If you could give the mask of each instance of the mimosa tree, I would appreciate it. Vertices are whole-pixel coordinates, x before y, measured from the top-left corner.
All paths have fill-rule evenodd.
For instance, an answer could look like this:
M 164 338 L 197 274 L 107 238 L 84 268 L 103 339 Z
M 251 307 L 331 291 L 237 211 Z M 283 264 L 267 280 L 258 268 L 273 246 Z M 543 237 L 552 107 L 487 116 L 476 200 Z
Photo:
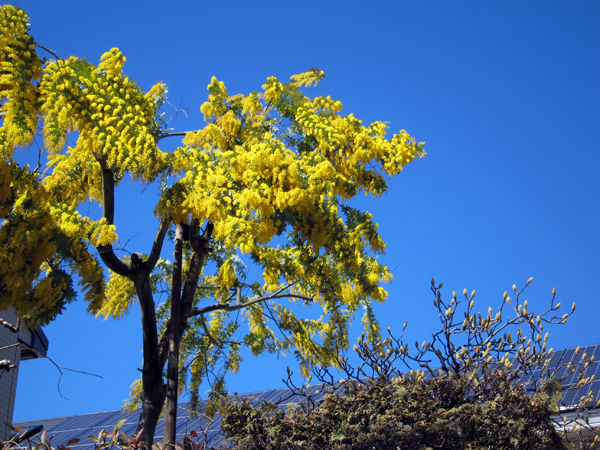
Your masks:
M 143 365 L 141 382 L 135 388 L 141 403 L 139 424 L 146 446 L 153 443 L 156 424 L 166 399 L 165 442 L 174 442 L 178 379 L 186 379 L 195 393 L 208 376 L 218 391 L 224 372 L 238 370 L 240 346 L 247 346 L 253 354 L 293 351 L 305 375 L 316 365 L 335 365 L 337 353 L 348 348 L 348 325 L 360 309 L 367 339 L 376 339 L 380 332 L 371 305 L 387 298 L 380 284 L 392 279 L 388 269 L 376 260 L 385 247 L 372 216 L 348 204 L 360 192 L 377 198 L 387 190 L 387 178 L 399 174 L 405 165 L 424 155 L 423 146 L 403 130 L 386 140 L 386 125 L 380 121 L 364 127 L 352 114 L 342 115 L 342 103 L 329 97 L 308 98 L 300 89 L 316 84 L 325 77 L 319 68 L 294 76 L 286 84 L 270 76 L 260 90 L 246 95 L 229 95 L 223 82 L 213 77 L 208 87 L 208 100 L 200 107 L 207 123 L 195 132 L 174 133 L 164 125 L 160 111 L 166 96 L 166 86 L 160 81 L 146 92 L 122 72 L 126 59 L 117 48 L 106 52 L 97 65 L 76 57 L 57 58 L 42 62 L 36 51 L 40 47 L 29 34 L 27 14 L 13 6 L 0 8 L 0 86 L 2 121 L 0 132 L 0 311 L 13 306 L 26 323 L 42 325 L 52 320 L 76 295 L 74 278 L 92 313 L 106 317 L 121 317 L 137 301 L 140 307 L 143 333 Z M 127 202 L 128 198 L 117 198 L 117 187 L 126 177 L 143 184 L 160 183 L 162 192 L 154 210 L 158 224 L 155 240 L 140 252 L 120 257 L 114 246 L 118 239 L 114 210 L 116 201 Z M 38 141 L 45 161 L 35 168 L 18 164 L 14 151 Z M 168 231 L 173 229 L 174 257 L 172 264 L 160 258 Z M 170 152 L 159 149 L 161 139 L 184 134 L 182 146 Z M 79 211 L 86 201 L 102 205 L 102 217 L 87 217 Z M 322 310 L 317 319 L 301 318 L 302 306 L 313 306 Z M 157 306 L 153 295 L 168 289 L 168 303 Z M 251 262 L 262 276 L 251 280 L 246 267 Z M 67 146 L 68 137 L 77 142 L 74 147 Z

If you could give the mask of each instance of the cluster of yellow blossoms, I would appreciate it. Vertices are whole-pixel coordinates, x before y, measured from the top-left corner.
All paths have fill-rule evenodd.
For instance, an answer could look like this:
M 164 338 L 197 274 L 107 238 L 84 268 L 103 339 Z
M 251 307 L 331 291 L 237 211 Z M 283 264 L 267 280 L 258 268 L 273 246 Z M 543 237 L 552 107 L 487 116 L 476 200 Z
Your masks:
M 326 77 L 323 71 L 317 68 L 312 68 L 306 72 L 292 76 L 290 80 L 292 85 L 299 88 L 304 86 L 307 87 L 315 86 Z
M 70 161 L 53 161 L 57 165 L 63 164 L 65 175 L 62 190 L 56 189 L 57 171 L 42 182 L 38 174 L 26 166 L 21 168 L 13 159 L 14 148 L 32 143 L 40 115 L 46 114 L 46 141 L 50 151 L 60 152 L 67 132 L 77 129 L 85 121 L 71 113 L 75 110 L 84 116 L 84 100 L 89 91 L 81 90 L 81 73 L 86 74 L 86 64 L 72 60 L 53 63 L 46 67 L 68 67 L 71 62 L 80 69 L 74 80 L 67 77 L 58 81 L 61 86 L 50 86 L 47 82 L 50 73 L 46 70 L 46 91 L 35 83 L 41 78 L 42 70 L 33 39 L 28 33 L 28 19 L 26 13 L 10 5 L 0 8 L 0 97 L 4 102 L 0 110 L 0 218 L 0 310 L 14 306 L 25 321 L 42 324 L 52 320 L 75 295 L 71 276 L 77 276 L 92 310 L 98 309 L 105 299 L 103 269 L 89 251 L 88 244 L 101 245 L 114 242 L 116 235 L 114 227 L 103 221 L 93 221 L 88 218 L 81 218 L 74 208 L 90 194 L 92 198 L 99 198 L 98 188 L 101 169 L 98 164 L 89 164 L 89 156 L 75 152 Z M 118 67 L 119 61 L 114 59 L 100 70 L 111 76 L 118 76 L 112 67 Z M 151 119 L 154 113 L 151 109 L 147 114 Z M 46 107 L 55 100 L 54 108 Z M 51 99 L 59 93 L 62 97 Z
M 3 129 L 6 134 L 6 139 L 11 142 L 13 147 L 30 143 L 34 135 L 38 117 L 36 107 L 36 88 L 34 83 L 41 75 L 41 62 L 35 50 L 35 45 L 32 38 L 27 31 L 28 16 L 20 9 L 8 5 L 0 8 L 0 49 L 0 100 L 6 100 L 0 109 L 0 114 L 4 117 Z
M 86 225 L 73 228 L 71 219 L 61 223 L 61 207 L 53 205 L 46 190 L 34 174 L 25 169 L 21 169 L 13 163 L 10 167 L 12 172 L 12 184 L 13 193 L 10 209 L 9 219 L 5 220 L 0 229 L 0 311 L 12 306 L 17 309 L 26 323 L 44 324 L 53 319 L 56 314 L 61 312 L 65 304 L 75 299 L 70 273 L 77 276 L 91 310 L 98 309 L 104 300 L 104 281 L 99 263 L 90 253 L 83 237 L 96 227 L 90 226 L 89 220 L 81 220 Z M 77 216 L 77 213 L 64 205 L 64 209 Z M 63 213 L 62 218 L 70 217 Z
M 62 190 L 61 197 L 67 190 L 68 200 L 83 201 L 89 193 L 81 187 L 82 182 L 96 186 L 90 196 L 97 201 L 100 197 L 101 173 L 102 168 L 113 168 L 118 181 L 126 171 L 134 178 L 148 182 L 153 180 L 164 168 L 165 156 L 158 148 L 150 131 L 150 125 L 155 115 L 153 99 L 164 91 L 164 85 L 160 82 L 146 94 L 121 71 L 126 58 L 116 48 L 102 55 L 100 66 L 96 67 L 75 57 L 51 63 L 44 68 L 45 74 L 40 84 L 41 98 L 41 112 L 45 118 L 44 132 L 48 148 L 51 152 L 49 164 L 55 168 L 48 182 L 49 188 Z M 80 133 L 75 148 L 70 148 L 68 156 L 62 153 L 67 135 L 72 131 Z M 78 173 L 78 177 L 73 177 L 74 172 Z
M 288 308 L 277 307 L 279 318 L 293 335 L 294 346 L 306 357 L 304 371 L 318 361 L 331 361 L 333 354 L 326 351 L 336 345 L 343 349 L 345 332 L 338 337 L 337 333 L 345 330 L 352 315 L 360 306 L 370 311 L 370 301 L 384 301 L 388 294 L 379 284 L 391 280 L 391 273 L 367 252 L 382 253 L 385 247 L 371 214 L 354 211 L 343 204 L 360 192 L 379 196 L 387 187 L 384 175 L 392 176 L 399 173 L 406 164 L 424 155 L 422 143 L 418 145 L 404 130 L 387 141 L 385 124 L 378 121 L 365 128 L 353 115 L 342 116 L 342 103 L 328 97 L 306 98 L 296 87 L 317 82 L 324 75 L 319 70 L 293 76 L 290 84 L 283 84 L 273 77 L 268 78 L 261 94 L 228 96 L 224 83 L 213 78 L 208 87 L 210 99 L 200 108 L 209 122 L 203 130 L 187 134 L 184 147 L 175 150 L 173 166 L 182 176 L 163 196 L 156 210 L 159 216 L 169 215 L 187 223 L 193 217 L 214 223 L 214 239 L 224 242 L 226 248 L 252 255 L 262 266 L 265 293 L 274 293 L 289 285 L 288 293 L 312 297 L 324 310 L 323 316 L 314 320 L 299 320 Z M 270 332 L 259 306 L 246 311 L 251 331 L 258 338 L 253 344 L 258 351 L 269 340 L 282 349 L 288 349 L 291 342 L 276 339 Z M 221 302 L 228 298 L 240 275 L 227 260 L 214 276 L 205 278 L 203 284 L 213 285 Z M 370 313 L 363 318 L 372 338 L 378 335 L 378 326 Z M 332 345 L 315 350 L 315 335 Z M 284 232 L 291 233 L 283 245 L 272 244 Z M 281 125 L 284 115 L 291 123 L 284 129 Z

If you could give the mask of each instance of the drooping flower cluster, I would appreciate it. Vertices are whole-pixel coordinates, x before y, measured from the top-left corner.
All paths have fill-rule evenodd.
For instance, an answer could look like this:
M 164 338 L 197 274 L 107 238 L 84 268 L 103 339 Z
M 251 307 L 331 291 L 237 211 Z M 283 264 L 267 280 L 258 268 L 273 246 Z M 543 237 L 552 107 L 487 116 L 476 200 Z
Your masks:
M 14 306 L 26 323 L 46 324 L 63 310 L 66 304 L 74 300 L 76 295 L 71 276 L 76 275 L 91 310 L 98 308 L 104 300 L 104 281 L 99 263 L 90 253 L 84 236 L 94 229 L 89 220 L 82 220 L 83 224 L 73 224 L 68 214 L 79 215 L 72 207 L 53 205 L 45 188 L 33 174 L 13 164 L 10 169 L 14 172 L 12 187 L 16 194 L 10 208 L 10 213 L 0 228 L 0 311 Z
M 399 173 L 406 164 L 424 155 L 423 144 L 417 144 L 404 130 L 387 141 L 385 123 L 376 122 L 365 128 L 353 115 L 342 116 L 342 103 L 328 97 L 306 98 L 295 86 L 308 85 L 324 76 L 319 70 L 292 77 L 292 83 L 283 84 L 273 77 L 268 79 L 262 94 L 228 96 L 224 83 L 213 78 L 208 87 L 209 99 L 201 108 L 207 119 L 213 119 L 203 130 L 186 135 L 183 146 L 174 153 L 174 167 L 181 172 L 181 178 L 165 192 L 157 208 L 158 216 L 169 215 L 188 224 L 192 217 L 214 223 L 214 237 L 227 247 L 249 255 L 263 267 L 264 293 L 275 293 L 289 285 L 294 294 L 311 296 L 324 309 L 324 315 L 316 320 L 299 320 L 291 310 L 279 305 L 275 309 L 280 320 L 279 326 L 291 333 L 305 363 L 305 369 L 318 362 L 331 362 L 332 347 L 344 348 L 343 338 L 350 319 L 358 308 L 365 308 L 363 320 L 374 338 L 378 333 L 378 326 L 371 309 L 371 301 L 384 301 L 388 295 L 379 283 L 391 280 L 391 274 L 369 252 L 382 253 L 385 247 L 372 216 L 349 207 L 346 202 L 362 191 L 377 196 L 387 189 L 385 178 Z M 283 349 L 289 349 L 290 343 L 271 337 L 264 314 L 255 312 L 258 306 L 247 312 L 255 349 L 265 348 L 266 342 L 272 341 Z M 204 281 L 217 289 L 217 297 L 224 301 L 238 281 L 239 274 L 226 261 L 215 276 Z M 285 232 L 288 236 L 286 243 L 273 246 L 273 241 Z M 317 334 L 327 344 L 316 351 L 314 338 Z
M 0 8 L 0 100 L 5 102 L 0 108 L 0 115 L 4 122 L 2 127 L 6 136 L 6 140 L 11 143 L 12 148 L 30 143 L 34 137 L 38 116 L 36 108 L 37 103 L 35 81 L 41 77 L 41 62 L 35 50 L 35 44 L 32 37 L 28 33 L 28 19 L 26 14 L 18 8 L 9 5 Z
M 48 148 L 51 152 L 49 164 L 55 168 L 47 184 L 51 190 L 61 190 L 61 197 L 77 202 L 85 200 L 88 195 L 95 200 L 100 200 L 101 169 L 112 168 L 118 182 L 127 171 L 135 180 L 152 181 L 163 169 L 165 156 L 157 147 L 149 127 L 155 114 L 153 99 L 162 93 L 164 86 L 160 82 L 147 95 L 121 71 L 126 58 L 115 48 L 103 55 L 98 67 L 74 57 L 49 64 L 41 83 L 41 111 L 45 119 L 44 131 Z M 69 149 L 68 154 L 62 154 L 67 134 L 76 130 L 79 134 L 76 146 Z M 92 187 L 91 193 L 83 188 L 83 184 Z
M 316 86 L 319 82 L 323 80 L 325 77 L 324 71 L 317 68 L 311 68 L 306 72 L 292 76 L 290 80 L 293 86 L 298 87 L 311 87 L 312 85 Z

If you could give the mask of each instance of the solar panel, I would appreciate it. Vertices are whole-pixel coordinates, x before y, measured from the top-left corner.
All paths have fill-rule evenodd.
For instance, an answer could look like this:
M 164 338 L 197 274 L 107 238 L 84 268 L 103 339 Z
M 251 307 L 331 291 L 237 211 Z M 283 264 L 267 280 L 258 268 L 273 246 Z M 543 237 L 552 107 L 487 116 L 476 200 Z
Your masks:
M 284 398 L 289 396 L 291 391 L 287 388 L 280 389 L 282 388 L 278 389 L 274 389 L 270 391 L 268 391 L 269 395 L 264 398 L 268 401 L 271 401 L 275 403 Z
M 574 348 L 554 351 L 548 368 L 553 369 L 560 367 L 555 373 L 558 378 L 568 375 L 563 382 L 564 391 L 561 404 L 565 407 L 572 407 L 578 405 L 581 398 L 587 396 L 590 391 L 593 396 L 593 407 L 600 398 L 600 345 L 582 347 L 576 356 Z M 49 436 L 54 436 L 52 443 L 55 447 L 65 444 L 73 438 L 79 438 L 80 442 L 70 447 L 77 450 L 91 447 L 86 437 L 97 434 L 103 429 L 110 431 L 121 419 L 126 419 L 126 423 L 120 429 L 129 436 L 134 435 L 137 427 L 138 413 L 129 414 L 117 410 L 34 421 L 16 423 L 15 427 L 22 424 L 25 428 L 43 424 Z M 200 430 L 207 430 L 208 437 L 216 447 L 224 441 L 220 433 L 220 420 L 218 415 L 212 423 L 202 415 L 190 417 L 191 402 L 179 402 L 178 407 L 178 419 L 176 433 L 178 442 L 182 442 L 184 436 L 194 429 L 200 435 Z M 300 395 L 293 395 L 288 387 L 258 391 L 238 395 L 239 397 L 248 399 L 256 406 L 260 405 L 261 400 L 276 402 L 283 408 L 288 404 L 301 402 L 304 398 Z M 577 385 L 579 372 L 568 374 L 567 368 L 559 366 L 580 361 L 584 353 L 598 360 L 589 365 L 584 377 L 594 376 L 598 379 L 583 387 Z M 320 401 L 323 397 L 323 386 L 316 384 L 311 386 L 315 401 Z M 535 369 L 522 377 L 521 382 L 530 382 L 541 374 L 541 369 Z M 158 422 L 156 436 L 157 440 L 163 438 L 164 418 Z M 430 379 L 430 374 L 426 372 L 426 379 Z

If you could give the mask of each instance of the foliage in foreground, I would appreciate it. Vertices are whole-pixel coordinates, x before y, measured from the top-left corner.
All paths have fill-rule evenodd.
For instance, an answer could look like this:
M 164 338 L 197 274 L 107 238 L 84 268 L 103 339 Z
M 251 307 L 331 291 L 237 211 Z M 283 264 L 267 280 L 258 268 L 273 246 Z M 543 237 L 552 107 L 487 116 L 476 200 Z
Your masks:
M 35 430 L 24 429 L 20 426 L 16 428 L 9 425 L 13 432 L 8 441 L 0 441 L 0 450 L 26 450 L 71 450 L 71 445 L 81 447 L 80 439 L 76 438 L 69 440 L 66 445 L 52 446 L 53 436 L 48 437 L 46 430 L 35 436 Z M 128 436 L 120 430 L 126 419 L 120 421 L 113 427 L 112 431 L 102 430 L 96 436 L 92 435 L 86 438 L 90 444 L 86 448 L 97 450 L 130 450 L 143 449 L 144 443 L 140 438 L 142 433 L 138 431 L 134 436 Z M 171 448 L 178 450 L 218 450 L 208 443 L 206 431 L 198 435 L 194 430 L 184 436 L 183 443 L 177 443 L 173 445 L 165 445 L 159 442 L 152 446 L 152 450 L 160 450 Z
M 567 448 L 554 428 L 546 399 L 541 396 L 527 396 L 522 386 L 516 388 L 511 385 L 505 372 L 499 370 L 486 375 L 484 379 L 476 381 L 466 375 L 450 378 L 436 378 L 425 381 L 404 377 L 371 379 L 364 383 L 354 381 L 346 382 L 340 392 L 326 394 L 315 408 L 294 406 L 284 410 L 267 403 L 256 409 L 249 400 L 229 403 L 227 411 L 223 416 L 223 428 L 227 435 L 234 440 L 236 449 L 365 449 L 447 449 L 492 448 L 515 449 L 562 449 Z
M 595 360 L 577 350 L 574 360 L 563 360 L 546 347 L 547 336 L 542 336 L 545 324 L 564 324 L 575 308 L 569 314 L 557 315 L 561 305 L 555 303 L 555 290 L 549 308 L 539 316 L 534 313 L 515 286 L 515 299 L 506 294 L 496 313 L 489 309 L 486 316 L 474 311 L 474 292 L 462 302 L 454 292 L 449 303 L 442 300 L 441 289 L 432 282 L 436 308 L 442 323 L 441 331 L 433 335 L 431 342 L 415 343 L 412 352 L 402 338 L 392 336 L 374 344 L 361 337 L 355 347 L 361 362 L 355 369 L 344 358 L 339 361 L 346 378 L 339 381 L 325 368 L 312 371 L 321 384 L 296 387 L 290 374 L 287 381 L 293 395 L 303 400 L 284 409 L 273 403 L 264 402 L 258 407 L 247 399 L 229 398 L 221 407 L 222 430 L 235 450 L 316 449 L 346 450 L 363 449 L 524 449 L 593 449 L 598 439 L 587 421 L 586 413 L 592 405 L 590 397 L 583 397 L 574 405 L 563 405 L 561 398 L 562 391 L 584 387 L 594 379 L 585 373 Z M 138 435 L 130 438 L 119 432 L 118 423 L 111 433 L 105 431 L 91 438 L 95 448 L 136 449 L 142 445 Z M 213 423 L 208 419 L 203 430 L 192 431 L 175 449 L 211 449 L 213 436 L 208 433 Z M 32 448 L 51 450 L 51 439 L 44 436 L 31 442 Z M 563 380 L 573 376 L 577 380 L 571 385 L 564 385 Z M 560 417 L 567 410 L 576 415 L 570 419 Z M 159 450 L 165 447 L 159 442 L 152 447 Z M 24 433 L 16 433 L 12 442 Z M 516 338 L 510 333 L 516 329 Z
M 327 369 L 314 371 L 321 384 L 311 387 L 296 387 L 288 376 L 288 383 L 302 401 L 284 409 L 269 401 L 257 406 L 249 400 L 230 399 L 222 412 L 222 429 L 237 450 L 314 449 L 491 449 L 550 449 L 593 448 L 596 436 L 586 437 L 584 432 L 591 429 L 584 415 L 592 399 L 582 397 L 577 405 L 567 405 L 577 416 L 569 421 L 558 417 L 566 405 L 561 404 L 562 381 L 577 372 L 578 382 L 566 389 L 582 387 L 594 379 L 585 377 L 585 372 L 594 359 L 580 354 L 575 363 L 554 359 L 552 350 L 546 350 L 547 335 L 543 336 L 544 324 L 565 323 L 570 314 L 555 315 L 561 304 L 554 304 L 554 290 L 550 308 L 539 316 L 528 309 L 528 301 L 521 301 L 522 289 L 512 301 L 506 292 L 500 307 L 495 312 L 490 308 L 486 316 L 474 311 L 475 291 L 469 297 L 465 291 L 466 308 L 454 292 L 449 302 L 443 302 L 440 287 L 432 283 L 436 308 L 442 324 L 441 331 L 434 334 L 431 342 L 415 343 L 413 349 L 400 338 L 392 336 L 374 345 L 360 338 L 355 348 L 361 361 L 355 369 L 345 360 L 339 361 L 347 378 L 338 382 Z M 510 328 L 519 328 L 513 341 Z M 560 369 L 566 369 L 562 377 L 558 377 Z M 315 396 L 321 389 L 321 399 Z
M 150 446 L 165 401 L 165 437 L 174 442 L 177 398 L 187 383 L 194 394 L 208 380 L 217 394 L 222 393 L 225 372 L 238 370 L 242 345 L 253 354 L 293 352 L 303 372 L 318 364 L 335 365 L 336 352 L 347 347 L 348 326 L 361 310 L 368 340 L 381 335 L 371 305 L 388 297 L 381 284 L 391 279 L 390 271 L 375 258 L 386 248 L 372 216 L 347 204 L 361 192 L 376 197 L 387 191 L 387 178 L 398 175 L 407 164 L 425 155 L 423 148 L 404 129 L 388 138 L 384 121 L 365 125 L 351 114 L 342 114 L 342 102 L 323 96 L 308 98 L 302 90 L 324 79 L 321 69 L 311 69 L 284 82 L 270 76 L 260 90 L 247 94 L 231 95 L 222 81 L 211 78 L 207 100 L 201 107 L 206 123 L 191 132 L 174 133 L 164 110 L 167 86 L 160 81 L 146 91 L 125 74 L 125 57 L 116 47 L 103 54 L 98 65 L 75 56 L 41 60 L 36 51 L 44 48 L 30 35 L 28 14 L 9 4 L 0 9 L 0 310 L 13 307 L 26 324 L 42 325 L 54 319 L 76 296 L 76 280 L 91 312 L 106 317 L 121 318 L 137 302 L 141 311 L 143 334 L 143 377 L 134 390 L 134 400 L 139 401 L 141 438 Z M 120 248 L 114 205 L 132 202 L 117 189 L 126 180 L 160 187 L 161 194 L 153 209 L 157 217 L 155 238 L 136 253 Z M 19 165 L 18 152 L 36 143 L 39 147 L 38 167 Z M 167 265 L 160 257 L 169 232 L 173 238 L 174 261 Z M 161 147 L 164 138 L 184 136 L 181 146 L 171 152 Z M 121 219 L 148 228 L 136 215 L 126 213 Z M 304 308 L 317 307 L 316 318 L 305 319 Z M 102 214 L 89 214 L 89 204 L 101 205 Z M 159 306 L 156 295 L 165 293 L 166 302 Z M 249 271 L 244 262 L 253 261 L 256 270 Z

